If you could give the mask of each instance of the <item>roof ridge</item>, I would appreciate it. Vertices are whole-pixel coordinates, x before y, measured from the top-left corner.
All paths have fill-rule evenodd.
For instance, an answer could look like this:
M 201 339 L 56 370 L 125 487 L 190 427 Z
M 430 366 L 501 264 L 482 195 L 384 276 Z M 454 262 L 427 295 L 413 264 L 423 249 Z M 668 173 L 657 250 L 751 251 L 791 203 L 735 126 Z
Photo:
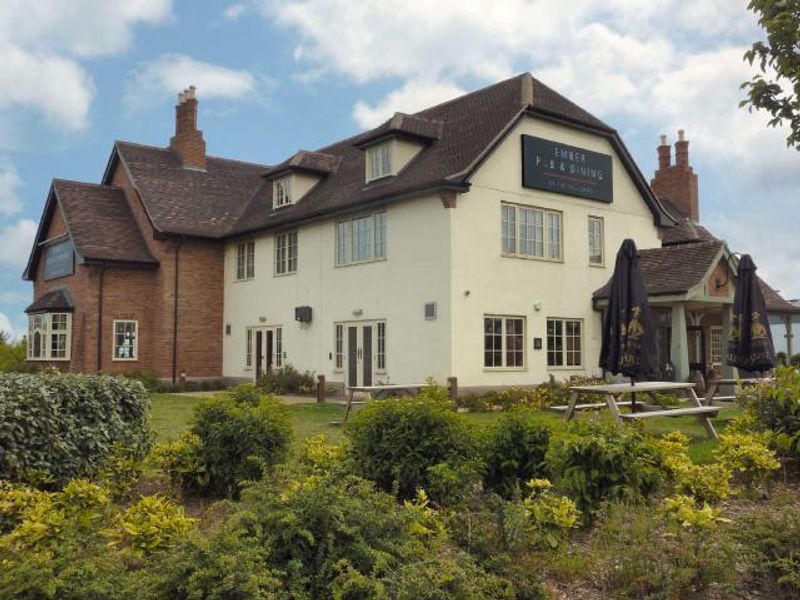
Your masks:
M 53 178 L 52 183 L 54 184 L 58 182 L 77 184 L 85 186 L 108 189 L 113 190 L 117 190 L 121 191 L 124 189 L 120 186 L 103 184 L 101 183 L 87 182 L 83 181 L 64 178 Z
M 233 162 L 241 164 L 250 165 L 257 167 L 268 168 L 275 165 L 272 165 L 239 159 L 225 157 L 213 155 L 207 155 L 207 159 L 210 159 L 229 162 Z M 166 152 L 167 153 L 172 153 L 172 150 L 168 147 L 158 146 L 150 144 L 146 144 L 117 139 L 113 144 L 122 144 Z
M 523 72 L 500 81 L 465 93 L 458 96 L 434 105 L 425 108 L 413 113 L 405 113 L 422 118 L 428 118 L 420 115 L 423 113 L 435 109 L 443 107 L 456 102 L 461 101 L 468 97 L 473 96 L 479 93 L 485 92 L 508 83 L 516 79 L 521 79 L 526 75 L 530 75 L 530 72 Z M 434 119 L 427 119 L 432 121 Z

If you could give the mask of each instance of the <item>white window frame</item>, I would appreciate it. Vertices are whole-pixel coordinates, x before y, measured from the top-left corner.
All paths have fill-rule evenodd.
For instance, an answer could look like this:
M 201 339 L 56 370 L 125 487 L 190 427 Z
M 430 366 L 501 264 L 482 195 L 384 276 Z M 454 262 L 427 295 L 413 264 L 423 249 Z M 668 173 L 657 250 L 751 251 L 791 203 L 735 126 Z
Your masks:
M 376 324 L 376 366 L 375 371 L 379 373 L 384 373 L 387 371 L 386 350 L 387 330 L 386 325 L 386 321 L 378 321 Z
M 520 315 L 484 314 L 482 320 L 483 330 L 483 343 L 482 347 L 483 359 L 483 369 L 489 371 L 523 371 L 527 370 L 527 317 Z M 487 335 L 486 326 L 486 321 L 490 319 L 501 321 L 501 328 L 499 334 L 495 332 L 492 335 L 500 338 L 500 365 L 487 364 L 487 353 L 490 352 L 494 353 L 498 350 L 487 351 L 486 344 Z M 521 364 L 508 365 L 508 343 L 509 339 L 508 324 L 509 321 L 521 321 L 522 327 L 522 334 L 512 334 L 521 338 L 521 344 L 522 360 Z
M 253 352 L 254 328 L 246 328 L 245 339 L 245 370 L 251 370 L 253 365 Z
M 387 222 L 385 210 L 367 214 L 363 214 L 346 219 L 337 221 L 335 225 L 335 263 L 337 267 L 381 261 L 387 259 L 387 243 L 386 236 Z M 354 259 L 355 254 L 359 257 Z
M 584 320 L 579 318 L 548 317 L 546 320 L 545 341 L 546 345 L 546 358 L 547 368 L 551 370 L 580 370 L 584 369 L 585 357 L 585 337 L 586 333 Z M 550 343 L 551 337 L 549 333 L 549 324 L 552 322 L 557 322 L 561 324 L 561 331 L 559 335 L 561 343 L 561 349 L 555 348 L 551 350 Z M 568 323 L 573 324 L 577 323 L 579 326 L 578 342 L 579 346 L 577 350 L 573 349 L 568 349 L 568 337 L 576 338 L 567 334 Z M 561 359 L 561 364 L 550 364 L 550 353 L 560 353 Z M 570 353 L 577 353 L 580 355 L 580 362 L 576 364 L 569 364 Z
M 717 366 L 722 366 L 725 355 L 725 349 L 723 343 L 723 326 L 711 325 L 709 331 L 709 362 L 712 367 Z M 718 347 L 718 353 L 715 352 L 715 342 Z M 717 360 L 715 361 L 715 353 Z
M 274 275 L 279 276 L 288 275 L 296 273 L 298 268 L 298 251 L 299 247 L 298 238 L 298 231 L 294 231 L 282 232 L 275 235 L 275 250 Z
M 134 362 L 139 360 L 138 345 L 139 339 L 138 324 L 138 320 L 132 319 L 115 319 L 112 323 L 112 361 L 117 362 Z M 121 324 L 122 325 L 133 324 L 133 334 L 132 355 L 127 357 L 117 357 L 117 351 L 118 347 L 117 342 L 117 326 Z
M 501 252 L 503 256 L 555 262 L 563 262 L 564 246 L 564 235 L 563 212 L 539 207 L 501 202 Z
M 605 262 L 605 250 L 604 221 L 603 217 L 593 216 L 588 216 L 588 246 L 589 254 L 588 261 L 590 266 L 604 266 Z M 599 260 L 594 260 L 594 258 L 599 255 Z
M 279 369 L 283 367 L 284 356 L 283 355 L 283 334 L 282 336 L 283 327 L 279 326 L 274 328 L 273 327 L 274 335 L 273 343 L 274 345 L 274 368 Z
M 249 240 L 237 243 L 235 255 L 236 262 L 236 266 L 235 281 L 246 281 L 254 279 L 255 271 L 254 263 L 255 263 L 255 240 Z
M 334 323 L 334 371 L 341 372 L 344 370 L 344 323 Z
M 292 195 L 292 179 L 291 174 L 277 179 L 273 183 L 273 208 L 279 208 L 293 204 Z
M 65 362 L 71 360 L 71 350 L 72 314 L 68 312 L 54 312 L 52 313 L 36 313 L 28 316 L 27 360 L 32 361 L 44 361 Z M 53 350 L 53 335 L 63 336 L 64 342 L 64 356 L 55 356 Z M 33 338 L 37 332 L 40 336 L 40 352 L 38 356 L 34 356 L 33 351 L 34 347 Z M 53 317 L 64 317 L 64 327 L 57 329 L 53 328 Z M 33 324 L 38 321 L 38 325 Z
M 392 146 L 391 141 L 386 141 L 381 143 L 371 146 L 366 149 L 366 181 L 368 182 L 393 175 L 392 162 Z

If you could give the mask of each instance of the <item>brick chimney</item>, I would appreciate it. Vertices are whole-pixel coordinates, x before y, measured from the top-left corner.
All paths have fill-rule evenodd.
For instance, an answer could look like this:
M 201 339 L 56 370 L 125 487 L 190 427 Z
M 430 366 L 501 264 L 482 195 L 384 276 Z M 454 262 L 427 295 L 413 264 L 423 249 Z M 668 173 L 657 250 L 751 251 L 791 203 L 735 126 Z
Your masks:
M 191 86 L 178 94 L 178 102 L 176 106 L 176 125 L 175 134 L 170 141 L 170 149 L 176 153 L 181 159 L 185 168 L 191 168 L 205 170 L 206 166 L 206 148 L 202 132 L 197 129 L 197 121 L 198 105 L 195 86 Z
M 671 165 L 671 148 L 668 143 L 665 135 L 661 135 L 661 142 L 657 149 L 658 155 L 658 168 L 651 182 L 651 187 L 657 195 L 666 197 L 682 210 L 691 221 L 699 222 L 698 183 L 698 178 L 689 162 L 688 140 L 686 140 L 684 130 L 678 130 L 678 140 L 675 144 L 675 164 Z

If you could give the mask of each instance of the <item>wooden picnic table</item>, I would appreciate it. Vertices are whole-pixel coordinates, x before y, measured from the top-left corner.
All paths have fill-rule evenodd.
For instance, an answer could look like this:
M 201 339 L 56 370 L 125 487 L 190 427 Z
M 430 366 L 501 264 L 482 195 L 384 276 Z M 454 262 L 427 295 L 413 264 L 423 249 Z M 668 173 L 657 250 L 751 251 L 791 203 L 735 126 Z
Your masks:
M 593 409 L 607 407 L 617 422 L 624 420 L 652 418 L 662 416 L 674 417 L 683 416 L 695 416 L 704 427 L 710 438 L 719 439 L 710 419 L 711 416 L 717 416 L 720 407 L 703 406 L 695 392 L 693 383 L 663 382 L 647 382 L 607 384 L 588 386 L 577 386 L 569 387 L 572 393 L 568 404 L 565 410 L 565 420 L 570 420 L 578 410 Z M 639 405 L 645 410 L 634 413 L 621 413 L 618 407 L 632 404 L 621 399 L 624 394 L 641 393 L 651 395 L 657 392 L 683 391 L 692 407 L 683 408 L 654 409 L 646 405 Z M 596 403 L 578 404 L 579 394 L 594 394 L 602 397 L 603 401 Z
M 714 401 L 732 401 L 736 399 L 736 395 L 719 396 L 718 393 L 722 386 L 737 385 L 743 386 L 754 385 L 764 382 L 769 382 L 774 381 L 774 378 L 767 377 L 763 378 L 742 379 L 728 378 L 722 378 L 712 379 L 707 382 L 707 386 L 706 393 L 704 397 L 704 401 L 706 405 L 712 405 Z
M 385 397 L 393 394 L 398 395 L 406 395 L 416 393 L 420 390 L 433 385 L 429 383 L 414 383 L 412 384 L 393 384 L 362 386 L 351 386 L 347 388 L 348 395 L 345 407 L 345 413 L 341 422 L 335 422 L 332 424 L 342 424 L 346 423 L 353 406 L 366 403 L 369 399 Z M 355 393 L 364 394 L 364 400 L 355 400 Z

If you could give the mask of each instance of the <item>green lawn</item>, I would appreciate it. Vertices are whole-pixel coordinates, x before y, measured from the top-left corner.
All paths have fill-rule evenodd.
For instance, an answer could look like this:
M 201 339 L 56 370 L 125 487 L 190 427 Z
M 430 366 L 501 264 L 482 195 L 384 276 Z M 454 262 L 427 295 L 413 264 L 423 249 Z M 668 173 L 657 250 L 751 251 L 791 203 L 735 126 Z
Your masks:
M 181 396 L 173 394 L 152 394 L 151 422 L 159 441 L 175 438 L 183 428 L 188 427 L 194 406 L 203 399 L 195 397 Z M 295 404 L 287 406 L 293 417 L 296 440 L 301 440 L 313 435 L 324 433 L 334 440 L 342 437 L 342 427 L 330 423 L 340 420 L 342 415 L 342 406 L 335 404 L 319 404 L 311 402 L 307 404 Z M 657 434 L 679 430 L 691 438 L 690 454 L 697 463 L 710 462 L 715 443 L 707 439 L 704 428 L 692 417 L 658 417 L 644 421 L 648 430 Z M 737 408 L 726 408 L 721 410 L 719 417 L 712 420 L 718 433 L 722 432 L 733 417 L 740 413 Z M 478 425 L 487 424 L 499 417 L 503 413 L 467 413 L 464 417 Z M 561 419 L 560 415 L 550 411 L 540 412 L 542 422 L 556 423 Z M 585 412 L 580 418 L 587 418 Z

